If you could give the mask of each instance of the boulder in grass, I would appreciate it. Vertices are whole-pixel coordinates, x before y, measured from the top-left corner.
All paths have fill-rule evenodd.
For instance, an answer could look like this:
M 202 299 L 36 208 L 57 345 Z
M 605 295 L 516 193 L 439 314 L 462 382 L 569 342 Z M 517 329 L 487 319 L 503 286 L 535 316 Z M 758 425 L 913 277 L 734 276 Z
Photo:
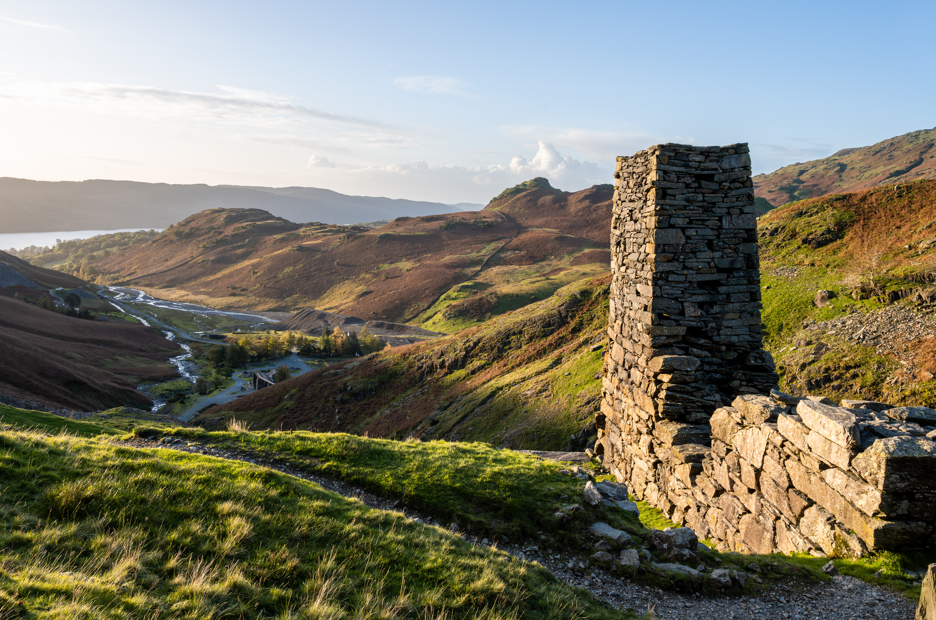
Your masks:
M 675 573 L 686 577 L 695 582 L 700 582 L 702 578 L 702 574 L 693 568 L 682 564 L 668 563 L 653 563 L 652 565 L 655 569 L 666 572 Z
M 664 530 L 656 530 L 651 533 L 651 544 L 667 558 L 679 562 L 697 562 L 699 557 L 698 546 L 699 542 L 696 534 L 691 528 L 683 527 Z
M 829 305 L 831 299 L 835 298 L 835 294 L 833 291 L 825 290 L 818 290 L 815 295 L 814 300 L 814 305 L 821 308 Z
M 732 582 L 729 570 L 724 568 L 720 569 L 717 569 L 712 572 L 710 576 L 711 584 L 715 589 L 725 589 L 731 587 Z
M 623 566 L 629 568 L 637 568 L 640 564 L 640 557 L 639 552 L 635 549 L 624 549 L 620 554 L 619 563 Z
M 626 501 L 628 498 L 628 493 L 626 485 L 610 481 L 602 481 L 594 484 L 594 486 L 601 495 L 613 501 L 621 500 Z
M 617 529 L 603 522 L 598 522 L 591 525 L 589 529 L 590 532 L 595 535 L 606 539 L 612 542 L 622 544 L 628 542 L 631 538 L 628 533 Z
M 596 506 L 601 503 L 602 499 L 601 494 L 592 482 L 587 482 L 583 491 L 583 495 L 585 502 L 593 506 Z

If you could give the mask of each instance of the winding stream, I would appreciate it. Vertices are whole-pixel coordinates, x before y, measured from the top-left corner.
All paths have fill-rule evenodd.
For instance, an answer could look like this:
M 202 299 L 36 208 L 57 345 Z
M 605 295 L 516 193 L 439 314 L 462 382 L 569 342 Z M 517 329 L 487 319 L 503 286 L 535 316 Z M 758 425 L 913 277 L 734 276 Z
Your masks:
M 243 320 L 247 319 L 265 323 L 273 322 L 265 317 L 249 313 L 219 310 L 194 304 L 166 301 L 151 296 L 142 291 L 123 287 L 107 287 L 110 292 L 114 294 L 114 301 L 109 301 L 110 305 L 122 312 L 130 314 L 147 326 L 154 326 L 152 322 L 143 317 L 139 311 L 134 312 L 127 307 L 123 307 L 119 302 L 146 304 L 156 308 L 174 310 L 203 315 L 226 316 Z M 181 377 L 194 385 L 199 376 L 198 367 L 191 359 L 193 357 L 190 346 L 180 340 L 193 338 L 193 336 L 161 321 L 153 319 L 162 330 L 168 340 L 175 342 L 185 350 L 183 354 L 170 358 L 169 362 L 176 367 Z M 155 398 L 149 394 L 153 401 L 152 411 L 156 412 L 168 403 L 168 398 Z M 149 392 L 143 386 L 138 386 L 145 393 Z
M 243 312 L 236 312 L 220 310 L 189 303 L 167 301 L 152 297 L 144 292 L 132 288 L 108 286 L 108 290 L 116 294 L 116 299 L 120 301 L 144 304 L 158 308 L 181 311 L 204 315 L 226 316 L 244 319 L 254 319 L 260 322 L 272 322 L 264 316 Z

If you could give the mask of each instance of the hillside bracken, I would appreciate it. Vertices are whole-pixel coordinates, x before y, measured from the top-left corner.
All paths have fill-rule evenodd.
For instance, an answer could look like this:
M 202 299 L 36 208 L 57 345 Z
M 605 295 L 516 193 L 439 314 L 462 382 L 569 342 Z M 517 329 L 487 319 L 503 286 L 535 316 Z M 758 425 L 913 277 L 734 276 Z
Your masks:
M 206 411 L 198 420 L 212 429 L 221 420 L 236 417 L 254 422 L 261 428 L 305 429 L 319 431 L 339 431 L 382 437 L 416 437 L 489 442 L 507 447 L 537 449 L 582 449 L 594 433 L 594 418 L 600 394 L 600 375 L 607 318 L 608 276 L 568 285 L 546 299 L 439 340 L 392 349 L 304 375 Z
M 783 389 L 796 394 L 819 393 L 832 398 L 863 398 L 905 405 L 936 406 L 936 388 L 932 338 L 936 330 L 931 316 L 936 291 L 936 181 L 917 181 L 908 184 L 794 202 L 759 219 L 761 250 L 765 343 L 777 361 Z M 828 291 L 829 303 L 818 308 L 815 298 L 818 290 Z

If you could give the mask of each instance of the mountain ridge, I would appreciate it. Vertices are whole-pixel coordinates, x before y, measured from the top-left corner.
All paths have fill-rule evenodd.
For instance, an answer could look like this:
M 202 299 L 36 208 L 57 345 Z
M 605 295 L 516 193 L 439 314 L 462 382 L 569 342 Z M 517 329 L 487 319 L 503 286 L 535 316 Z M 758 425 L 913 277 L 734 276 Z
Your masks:
M 936 178 L 936 128 L 926 130 L 920 130 L 889 138 L 869 146 L 845 148 L 826 158 L 785 166 L 771 173 L 754 175 L 755 195 L 761 205 L 761 211 L 794 201 L 818 197 L 828 194 L 860 191 L 884 184 L 898 184 L 920 179 Z
M 196 213 L 210 208 L 260 208 L 294 221 L 324 221 L 328 223 L 347 224 L 385 220 L 401 216 L 430 215 L 450 211 L 452 206 L 442 203 L 362 196 L 351 196 L 325 189 L 301 187 L 269 188 L 256 186 L 150 183 L 117 180 L 45 181 L 0 177 L 0 208 L 5 214 L 4 232 L 50 232 L 80 230 L 105 230 L 135 228 L 164 228 Z

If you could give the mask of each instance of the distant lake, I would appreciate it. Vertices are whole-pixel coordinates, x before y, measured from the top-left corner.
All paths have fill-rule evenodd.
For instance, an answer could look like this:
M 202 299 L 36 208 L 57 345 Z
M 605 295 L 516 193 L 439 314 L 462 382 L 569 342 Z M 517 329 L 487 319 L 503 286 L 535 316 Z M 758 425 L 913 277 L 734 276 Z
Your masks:
M 64 241 L 76 239 L 86 239 L 98 235 L 122 232 L 131 232 L 149 229 L 132 228 L 130 229 L 102 230 L 65 231 L 55 232 L 15 233 L 0 234 L 0 250 L 6 250 L 11 248 L 19 250 L 30 246 L 51 247 L 55 245 L 57 239 Z

